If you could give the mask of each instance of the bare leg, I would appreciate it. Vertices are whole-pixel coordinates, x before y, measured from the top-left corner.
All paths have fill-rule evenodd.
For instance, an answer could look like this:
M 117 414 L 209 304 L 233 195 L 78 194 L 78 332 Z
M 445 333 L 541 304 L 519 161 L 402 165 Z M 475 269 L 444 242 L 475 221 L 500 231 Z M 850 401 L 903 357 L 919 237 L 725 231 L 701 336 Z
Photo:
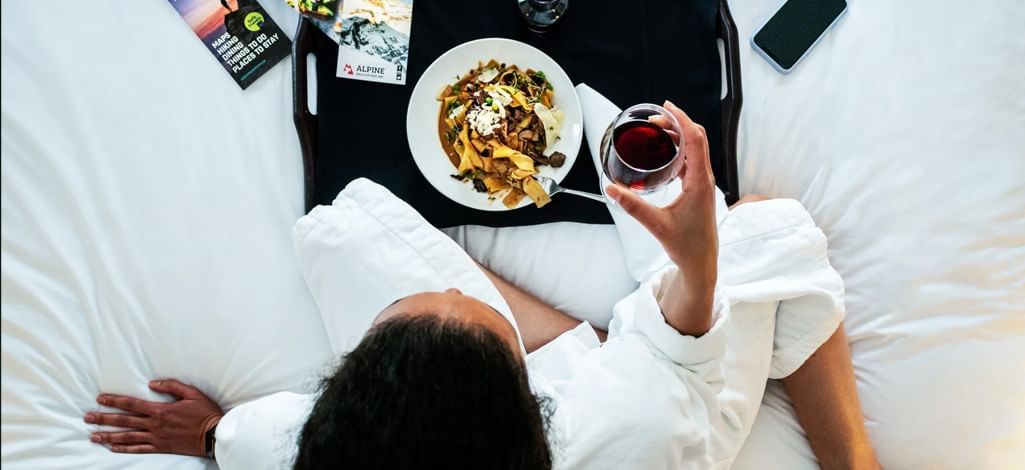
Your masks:
M 850 353 L 842 323 L 837 330 L 797 371 L 781 381 L 792 401 L 799 421 L 822 468 L 827 469 L 876 469 L 880 468 L 870 442 L 859 403 Z M 770 199 L 761 195 L 748 195 L 733 206 Z
M 784 388 L 793 402 L 799 423 L 805 431 L 811 447 L 823 469 L 876 469 L 880 468 L 870 441 L 858 399 L 852 363 L 843 324 L 796 372 L 782 380 Z

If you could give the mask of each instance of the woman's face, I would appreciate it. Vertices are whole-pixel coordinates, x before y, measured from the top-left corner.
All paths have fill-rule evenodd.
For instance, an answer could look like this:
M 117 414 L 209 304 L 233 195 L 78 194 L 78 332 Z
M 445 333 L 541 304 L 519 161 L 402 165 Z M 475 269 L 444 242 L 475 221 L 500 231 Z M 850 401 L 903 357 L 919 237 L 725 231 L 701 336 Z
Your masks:
M 465 295 L 457 289 L 452 288 L 442 292 L 424 292 L 408 296 L 398 300 L 383 310 L 372 323 L 375 325 L 389 319 L 404 315 L 435 315 L 445 318 L 456 319 L 463 322 L 488 329 L 504 340 L 510 349 L 518 357 L 522 357 L 520 341 L 515 329 L 505 316 L 487 304 L 473 297 Z

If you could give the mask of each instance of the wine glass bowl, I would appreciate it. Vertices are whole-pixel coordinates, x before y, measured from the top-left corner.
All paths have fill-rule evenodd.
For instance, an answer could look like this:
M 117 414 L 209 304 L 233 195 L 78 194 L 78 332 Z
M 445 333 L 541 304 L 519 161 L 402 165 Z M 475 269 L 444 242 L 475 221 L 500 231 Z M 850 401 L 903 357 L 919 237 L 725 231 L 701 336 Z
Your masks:
M 679 175 L 684 163 L 683 152 L 684 144 L 680 125 L 674 116 L 662 107 L 652 104 L 638 104 L 624 111 L 611 123 L 603 137 L 601 145 L 601 155 L 603 187 L 608 183 L 614 183 L 640 194 L 648 194 L 660 189 Z

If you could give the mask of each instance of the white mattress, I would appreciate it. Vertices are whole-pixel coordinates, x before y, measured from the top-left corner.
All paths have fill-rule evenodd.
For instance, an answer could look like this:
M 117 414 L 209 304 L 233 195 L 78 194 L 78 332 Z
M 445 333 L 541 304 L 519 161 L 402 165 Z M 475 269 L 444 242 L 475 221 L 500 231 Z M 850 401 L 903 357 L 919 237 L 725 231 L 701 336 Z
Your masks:
M 195 383 L 228 407 L 274 391 L 309 389 L 330 358 L 328 343 L 292 253 L 288 230 L 302 212 L 301 164 L 290 116 L 290 75 L 281 63 L 245 92 L 240 91 L 166 2 L 59 2 L 47 8 L 4 0 L 0 31 L 2 70 L 2 459 L 4 468 L 205 468 L 204 461 L 178 456 L 117 456 L 86 440 L 90 428 L 80 420 L 100 390 L 149 396 L 144 385 L 149 378 L 171 376 Z M 972 5 L 916 0 L 901 2 L 852 2 L 849 15 L 796 72 L 784 78 L 744 47 L 745 104 L 741 140 L 741 184 L 745 191 L 801 199 L 830 236 L 832 262 L 848 282 L 848 321 L 863 404 L 883 465 L 889 468 L 1005 468 L 1025 460 L 1025 189 L 1025 98 L 1020 85 L 1025 82 L 1025 3 L 1009 0 Z M 455 237 L 503 273 L 571 312 L 593 319 L 631 286 L 612 229 L 564 225 L 504 232 L 472 227 Z M 783 398 L 772 387 L 740 467 L 800 468 L 814 463 Z M 775 7 L 775 0 L 733 0 L 734 12 L 744 37 Z M 273 16 L 289 31 L 296 20 L 281 1 L 265 0 Z

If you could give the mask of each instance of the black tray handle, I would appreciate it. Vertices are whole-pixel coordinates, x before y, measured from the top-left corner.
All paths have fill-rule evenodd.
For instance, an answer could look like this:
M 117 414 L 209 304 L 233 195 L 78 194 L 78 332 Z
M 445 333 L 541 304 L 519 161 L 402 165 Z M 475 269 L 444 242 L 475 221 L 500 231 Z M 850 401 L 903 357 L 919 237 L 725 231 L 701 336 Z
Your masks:
M 313 52 L 315 43 L 315 35 L 320 33 L 309 21 L 300 16 L 299 24 L 293 41 L 292 58 L 293 104 L 293 119 L 298 135 L 303 162 L 304 182 L 304 197 L 305 212 L 309 212 L 314 206 L 314 189 L 315 184 L 314 161 L 316 154 L 318 127 L 317 116 L 309 111 L 308 68 L 307 57 Z
M 723 79 L 727 86 L 727 92 L 721 103 L 723 145 L 726 167 L 726 189 L 725 194 L 727 203 L 732 204 L 738 200 L 740 196 L 737 168 L 737 140 L 740 116 L 743 100 L 741 77 L 740 48 L 740 42 L 737 30 L 727 0 L 720 0 L 720 5 L 717 26 L 717 34 L 724 44 L 724 56 L 726 63 L 726 75 Z

